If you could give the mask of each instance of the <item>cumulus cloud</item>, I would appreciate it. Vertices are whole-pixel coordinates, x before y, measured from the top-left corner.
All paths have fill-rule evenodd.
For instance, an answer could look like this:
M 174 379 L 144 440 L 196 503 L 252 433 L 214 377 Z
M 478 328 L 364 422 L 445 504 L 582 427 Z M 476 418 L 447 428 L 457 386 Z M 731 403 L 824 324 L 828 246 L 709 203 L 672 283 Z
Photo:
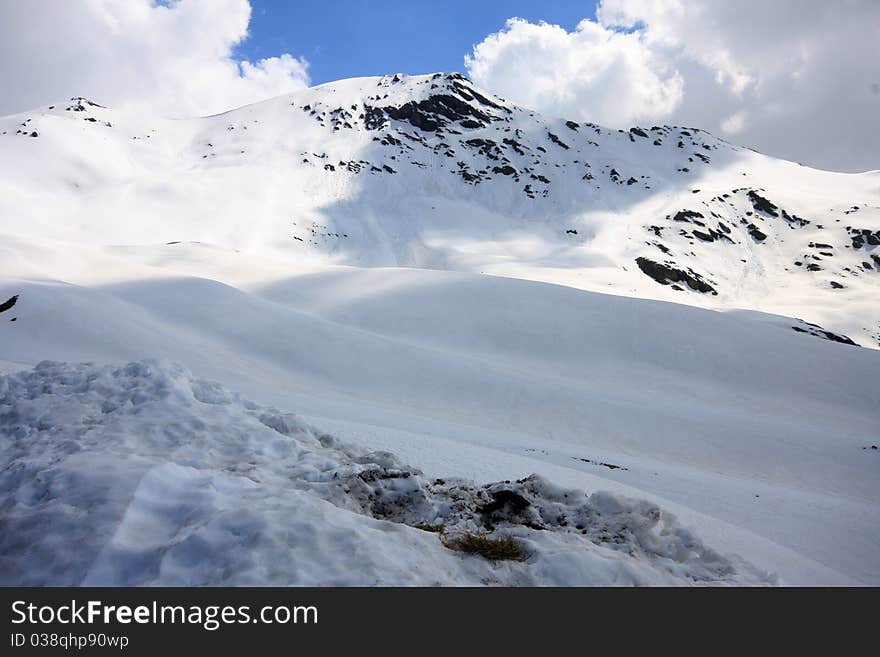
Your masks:
M 466 58 L 466 66 L 473 79 L 488 88 L 528 106 L 540 109 L 556 108 L 568 115 L 611 124 L 623 124 L 667 115 L 680 105 L 683 87 L 681 76 L 653 53 L 638 33 L 615 32 L 588 20 L 582 21 L 573 32 L 546 23 L 534 24 L 518 18 L 509 19 L 503 31 L 489 36 L 474 48 L 473 55 Z
M 12 113 L 78 94 L 110 106 L 139 108 L 170 116 L 189 116 L 215 113 L 309 86 L 308 63 L 287 53 L 255 62 L 236 60 L 233 48 L 246 38 L 251 12 L 249 0 L 39 0 L 0 0 L 0 87 L 0 114 Z
M 880 111 L 880 4 L 874 0 L 844 0 L 832 4 L 823 0 L 687 0 L 601 0 L 594 19 L 584 19 L 572 32 L 554 25 L 511 19 L 500 32 L 487 36 L 464 61 L 473 81 L 514 101 L 549 114 L 599 122 L 612 127 L 626 127 L 638 122 L 660 122 L 699 126 L 772 155 L 834 170 L 855 171 L 880 168 L 880 133 L 874 126 Z

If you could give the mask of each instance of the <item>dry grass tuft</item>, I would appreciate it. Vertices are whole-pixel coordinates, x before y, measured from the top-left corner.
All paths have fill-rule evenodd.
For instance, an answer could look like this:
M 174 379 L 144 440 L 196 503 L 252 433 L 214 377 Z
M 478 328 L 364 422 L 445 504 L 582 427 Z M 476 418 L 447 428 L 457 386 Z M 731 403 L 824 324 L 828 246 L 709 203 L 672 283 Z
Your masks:
M 525 561 L 527 557 L 521 545 L 510 535 L 501 536 L 496 538 L 482 533 L 465 532 L 457 534 L 453 537 L 441 536 L 442 543 L 449 549 L 466 553 L 479 555 L 491 561 L 511 560 L 516 561 Z

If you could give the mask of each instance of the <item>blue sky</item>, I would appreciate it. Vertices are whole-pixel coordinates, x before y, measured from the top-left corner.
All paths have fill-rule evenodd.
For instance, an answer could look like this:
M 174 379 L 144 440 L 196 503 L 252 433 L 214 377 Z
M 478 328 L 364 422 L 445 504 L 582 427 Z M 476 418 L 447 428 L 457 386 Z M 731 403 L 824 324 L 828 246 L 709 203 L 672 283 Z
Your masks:
M 415 74 L 446 70 L 464 70 L 463 57 L 488 34 L 498 31 L 508 18 L 516 16 L 536 22 L 541 20 L 571 29 L 584 17 L 594 18 L 596 2 L 589 0 L 512 0 L 491 2 L 478 0 L 338 0 L 321 2 L 280 0 L 251 0 L 253 8 L 249 38 L 238 47 L 236 56 L 253 61 L 287 52 L 304 56 L 310 63 L 309 73 L 313 84 L 349 77 L 401 72 Z

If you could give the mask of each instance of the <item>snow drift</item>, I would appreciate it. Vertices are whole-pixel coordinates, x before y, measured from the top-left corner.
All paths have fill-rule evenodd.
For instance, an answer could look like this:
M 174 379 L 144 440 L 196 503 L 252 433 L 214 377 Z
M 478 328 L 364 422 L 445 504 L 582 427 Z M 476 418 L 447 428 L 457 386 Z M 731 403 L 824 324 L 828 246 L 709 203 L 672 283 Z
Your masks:
M 46 361 L 30 371 L 0 377 L 0 435 L 3 451 L 13 457 L 0 476 L 0 503 L 5 519 L 0 545 L 0 584 L 30 585 L 461 585 L 754 584 L 774 581 L 737 559 L 716 553 L 654 504 L 599 492 L 591 495 L 558 487 L 539 477 L 481 486 L 461 479 L 429 479 L 386 452 L 364 452 L 307 426 L 295 416 L 249 402 L 219 385 L 196 379 L 180 366 L 150 360 L 116 366 L 74 365 Z M 437 536 L 419 526 L 443 527 L 445 532 L 490 531 L 512 535 L 526 547 L 525 563 L 495 563 L 449 551 Z

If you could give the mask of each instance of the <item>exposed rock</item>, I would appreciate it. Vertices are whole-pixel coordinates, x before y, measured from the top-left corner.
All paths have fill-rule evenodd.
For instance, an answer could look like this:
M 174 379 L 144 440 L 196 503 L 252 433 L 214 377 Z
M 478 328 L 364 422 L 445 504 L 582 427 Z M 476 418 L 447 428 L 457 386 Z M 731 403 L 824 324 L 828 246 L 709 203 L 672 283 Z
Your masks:
M 803 326 L 791 326 L 794 331 L 810 335 L 835 342 L 852 346 L 860 346 L 845 335 L 833 333 L 824 329 L 820 326 L 803 321 Z
M 849 233 L 852 244 L 852 248 L 856 249 L 860 249 L 866 244 L 870 246 L 876 246 L 880 245 L 880 230 L 874 231 L 867 229 L 861 229 L 848 226 L 846 231 Z
M 643 257 L 637 257 L 636 262 L 641 271 L 659 283 L 667 285 L 671 282 L 685 282 L 692 289 L 704 293 L 710 293 L 717 296 L 717 291 L 710 285 L 704 281 L 702 277 L 691 270 L 681 270 L 666 264 L 658 263 Z
M 19 295 L 15 295 L 0 304 L 0 313 L 5 312 L 9 310 L 14 307 L 18 300 Z
M 411 101 L 399 107 L 383 107 L 382 110 L 390 117 L 396 120 L 407 121 L 412 125 L 426 132 L 433 132 L 437 130 L 448 122 L 470 120 L 475 127 L 484 127 L 495 119 L 457 97 L 446 94 L 438 94 L 421 101 Z
M 763 242 L 768 236 L 760 230 L 753 223 L 749 223 L 747 227 L 750 236 L 757 242 Z
M 614 464 L 592 460 L 591 459 L 576 457 L 571 457 L 572 459 L 591 464 L 600 466 L 605 467 L 611 470 L 615 470 L 619 469 L 623 471 L 628 471 L 628 468 Z
M 775 217 L 779 216 L 777 211 L 778 207 L 767 199 L 761 196 L 753 190 L 749 190 L 747 195 L 755 210 L 756 210 Z
M 525 156 L 525 151 L 521 149 L 525 147 L 514 139 L 504 138 L 503 143 L 510 146 L 518 155 Z
M 553 142 L 561 147 L 566 150 L 570 148 L 567 144 L 561 141 L 558 136 L 548 131 L 548 138 Z
M 682 222 L 686 222 L 690 223 L 692 219 L 697 218 L 704 218 L 703 214 L 699 212 L 690 210 L 680 210 L 672 217 L 673 221 Z

